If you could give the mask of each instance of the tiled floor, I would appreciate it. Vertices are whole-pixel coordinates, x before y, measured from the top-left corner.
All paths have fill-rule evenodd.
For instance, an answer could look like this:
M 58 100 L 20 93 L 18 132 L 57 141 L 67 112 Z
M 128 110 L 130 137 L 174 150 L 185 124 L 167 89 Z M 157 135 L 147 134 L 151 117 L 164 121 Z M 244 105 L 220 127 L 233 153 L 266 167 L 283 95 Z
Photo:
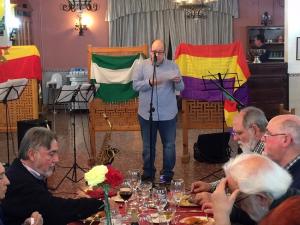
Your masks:
M 60 146 L 60 161 L 53 176 L 48 180 L 49 186 L 56 187 L 69 169 L 63 167 L 72 165 L 74 161 L 73 152 L 73 132 L 72 119 L 69 112 L 61 111 L 56 114 L 48 113 L 46 116 L 48 120 L 52 121 L 52 127 L 58 135 Z M 202 178 L 211 173 L 220 169 L 221 164 L 210 164 L 197 162 L 193 158 L 193 145 L 197 138 L 198 134 L 203 133 L 207 133 L 218 132 L 215 130 L 204 131 L 198 130 L 193 130 L 189 131 L 189 149 L 191 156 L 190 162 L 186 164 L 181 163 L 182 148 L 182 131 L 180 127 L 180 119 L 179 121 L 177 131 L 176 147 L 177 155 L 177 160 L 175 168 L 175 177 L 184 179 L 187 187 L 189 187 L 192 181 Z M 120 149 L 120 153 L 116 157 L 112 165 L 124 173 L 128 170 L 137 168 L 142 169 L 142 144 L 140 134 L 137 130 L 136 132 L 113 132 L 112 137 L 113 146 Z M 79 167 L 88 168 L 89 151 L 89 139 L 87 118 L 87 113 L 76 113 L 76 139 L 77 161 Z M 70 196 L 74 196 L 78 190 L 86 187 L 83 180 L 77 183 L 73 183 L 69 179 L 65 179 L 56 191 L 56 195 Z M 0 143 L 2 147 L 0 154 L 0 161 L 7 162 L 6 137 L 5 133 L 0 133 Z M 162 147 L 158 138 L 156 164 L 157 171 L 161 170 L 162 162 Z M 103 140 L 104 134 L 99 132 L 96 137 L 97 141 L 97 149 L 100 149 Z M 10 158 L 13 159 L 17 153 L 16 134 L 14 134 L 15 150 L 11 149 Z M 82 170 L 76 169 L 78 180 L 82 178 L 83 174 Z M 210 177 L 206 180 L 214 180 L 214 177 Z

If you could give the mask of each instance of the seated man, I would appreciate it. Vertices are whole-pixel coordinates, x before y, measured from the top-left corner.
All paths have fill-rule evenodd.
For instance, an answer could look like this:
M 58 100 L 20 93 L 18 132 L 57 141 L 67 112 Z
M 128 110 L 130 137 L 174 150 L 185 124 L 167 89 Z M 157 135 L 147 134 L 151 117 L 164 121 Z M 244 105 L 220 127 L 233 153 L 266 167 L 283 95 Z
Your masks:
M 7 188 L 7 187 L 10 183 L 8 179 L 5 174 L 5 170 L 1 162 L 0 165 L 0 200 L 4 200 Z M 33 212 L 31 215 L 31 217 L 26 219 L 23 224 L 24 225 L 42 225 L 43 223 L 43 219 L 41 215 L 37 212 Z M 0 204 L 0 225 L 4 225 L 4 217 L 1 206 Z
M 216 225 L 230 225 L 230 214 L 234 203 L 248 214 L 254 221 L 259 222 L 266 216 L 271 209 L 275 208 L 288 197 L 299 194 L 298 190 L 289 189 L 292 179 L 291 175 L 285 170 L 277 164 L 268 158 L 264 156 L 256 154 L 242 154 L 224 165 L 224 171 L 226 175 L 226 178 L 222 180 L 212 195 L 212 206 L 214 217 L 216 221 Z
M 45 225 L 64 225 L 70 222 L 85 218 L 97 212 L 103 206 L 103 202 L 99 200 L 86 198 L 74 199 L 67 199 L 55 197 L 48 191 L 45 180 L 48 177 L 52 175 L 56 164 L 59 160 L 58 153 L 59 148 L 56 135 L 48 129 L 40 127 L 34 127 L 27 131 L 20 144 L 19 155 L 5 173 L 10 181 L 8 188 L 6 197 L 2 203 L 2 205 L 7 224 L 14 225 L 20 225 L 31 212 L 36 211 L 40 212 L 43 217 Z
M 246 153 L 253 152 L 261 154 L 263 150 L 263 142 L 261 142 L 261 139 L 266 130 L 266 125 L 267 127 L 268 122 L 265 115 L 263 111 L 255 107 L 250 106 L 242 109 L 235 117 L 233 121 L 233 137 L 234 139 L 245 154 Z M 191 190 L 195 193 L 200 193 L 195 196 L 194 201 L 199 204 L 203 204 L 205 202 L 209 200 L 209 194 L 206 192 L 212 192 L 216 189 L 216 185 L 220 182 L 218 181 L 212 183 L 208 183 L 200 181 L 197 181 L 192 184 Z
M 291 174 L 293 178 L 293 182 L 290 186 L 294 188 L 300 189 L 300 118 L 295 115 L 279 115 L 270 120 L 268 124 L 266 132 L 262 139 L 264 143 L 265 147 L 263 153 L 265 155 L 284 168 Z

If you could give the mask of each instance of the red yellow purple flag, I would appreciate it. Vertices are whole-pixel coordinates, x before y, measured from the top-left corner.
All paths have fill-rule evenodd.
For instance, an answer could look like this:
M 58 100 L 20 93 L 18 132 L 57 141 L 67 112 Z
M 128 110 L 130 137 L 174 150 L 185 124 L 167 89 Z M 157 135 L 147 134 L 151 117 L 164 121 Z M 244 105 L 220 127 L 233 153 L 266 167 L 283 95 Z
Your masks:
M 237 99 L 242 100 L 241 98 L 243 95 L 243 101 L 246 95 L 247 89 L 242 88 L 245 84 L 250 75 L 244 52 L 240 42 L 236 42 L 231 44 L 217 45 L 201 45 L 181 44 L 176 48 L 175 59 L 178 65 L 185 84 L 185 90 L 181 93 L 183 98 L 210 101 L 221 101 L 225 95 L 224 108 L 224 113 L 227 126 L 231 127 L 233 117 L 237 112 L 237 104 L 225 94 L 220 91 L 213 82 L 220 84 L 218 81 L 219 76 L 222 80 L 222 84 L 227 91 L 235 96 Z
M 0 62 L 0 82 L 4 82 L 10 79 L 26 78 L 31 79 L 35 79 L 42 80 L 42 70 L 40 58 L 40 55 L 36 46 L 12 46 L 6 49 L 3 54 L 4 61 Z

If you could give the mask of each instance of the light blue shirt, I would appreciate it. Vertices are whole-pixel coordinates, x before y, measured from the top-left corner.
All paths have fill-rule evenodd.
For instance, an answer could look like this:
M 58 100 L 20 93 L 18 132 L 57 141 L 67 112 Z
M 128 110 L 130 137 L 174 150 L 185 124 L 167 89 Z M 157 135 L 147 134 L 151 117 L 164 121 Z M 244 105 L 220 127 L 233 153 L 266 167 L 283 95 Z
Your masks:
M 153 121 L 162 121 L 174 119 L 178 112 L 176 96 L 176 91 L 182 91 L 184 88 L 184 84 L 181 78 L 180 82 L 176 83 L 170 80 L 176 76 L 181 76 L 177 65 L 173 62 L 169 60 L 164 59 L 163 63 L 156 67 L 156 76 L 158 81 L 163 81 L 160 85 L 154 86 L 153 99 L 153 107 L 156 109 L 153 113 Z M 152 81 L 153 71 L 153 67 L 152 63 L 150 59 L 146 59 L 139 65 L 134 73 L 133 78 L 133 89 L 139 92 L 139 104 L 138 113 L 144 120 L 149 120 L 149 115 L 151 95 L 151 87 L 149 83 L 150 78 Z

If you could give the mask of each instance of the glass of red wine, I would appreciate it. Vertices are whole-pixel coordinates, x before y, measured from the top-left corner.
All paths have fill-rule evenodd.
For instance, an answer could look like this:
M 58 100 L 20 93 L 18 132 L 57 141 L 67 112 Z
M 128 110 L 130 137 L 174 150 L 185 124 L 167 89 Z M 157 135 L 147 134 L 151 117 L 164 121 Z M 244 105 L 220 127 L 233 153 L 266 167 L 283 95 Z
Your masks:
M 119 194 L 122 199 L 124 200 L 124 205 L 126 214 L 127 216 L 127 205 L 128 201 L 131 197 L 133 192 L 133 190 L 131 186 L 131 180 L 129 179 L 125 179 L 121 185 L 119 190 Z

